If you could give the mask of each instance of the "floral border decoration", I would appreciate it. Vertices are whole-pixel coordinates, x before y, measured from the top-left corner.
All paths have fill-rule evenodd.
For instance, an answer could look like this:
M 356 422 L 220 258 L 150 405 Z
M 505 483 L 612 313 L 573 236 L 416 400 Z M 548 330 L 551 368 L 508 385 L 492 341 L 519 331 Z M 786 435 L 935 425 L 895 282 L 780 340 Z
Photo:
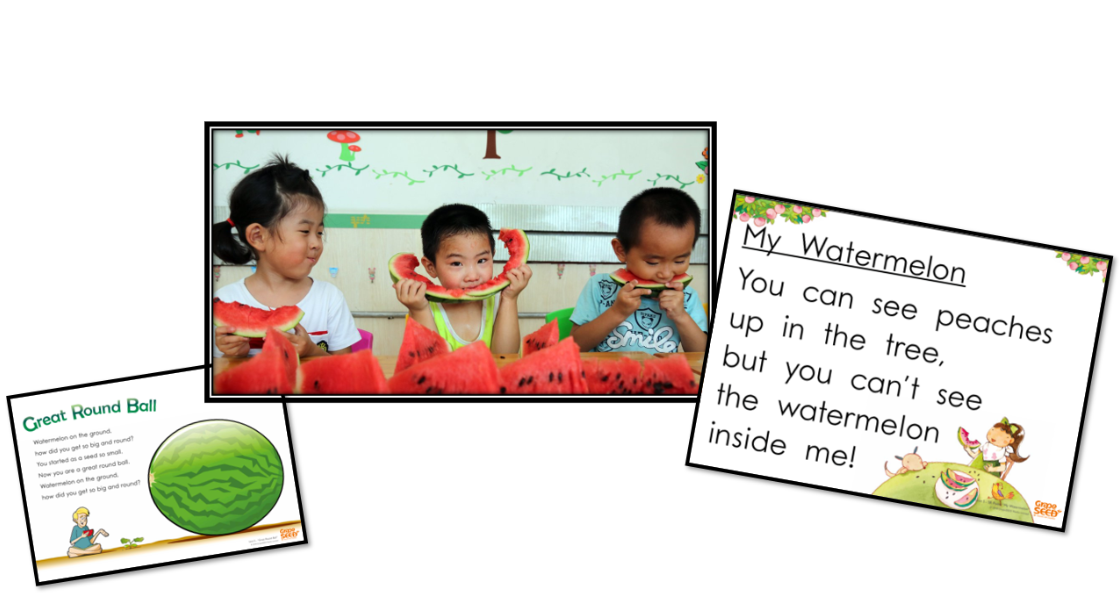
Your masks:
M 736 195 L 734 205 L 734 212 L 738 214 L 741 221 L 745 222 L 753 220 L 755 225 L 761 227 L 769 223 L 776 223 L 780 218 L 792 224 L 806 224 L 817 218 L 827 217 L 827 210 L 785 202 L 771 200 L 742 195 Z
M 1069 269 L 1081 275 L 1093 275 L 1096 273 L 1102 273 L 1102 283 L 1105 281 L 1109 264 L 1109 260 L 1089 256 L 1058 251 L 1055 257 L 1061 259 L 1068 264 Z

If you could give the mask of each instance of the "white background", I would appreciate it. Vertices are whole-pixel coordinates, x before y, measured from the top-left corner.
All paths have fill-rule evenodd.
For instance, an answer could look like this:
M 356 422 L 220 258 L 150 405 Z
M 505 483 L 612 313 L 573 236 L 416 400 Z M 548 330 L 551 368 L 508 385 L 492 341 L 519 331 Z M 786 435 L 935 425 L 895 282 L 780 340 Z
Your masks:
M 1077 275 L 1052 250 L 834 212 L 796 226 L 781 219 L 765 228 L 766 240 L 745 234 L 762 230 L 752 222 L 733 221 L 699 417 L 691 462 L 869 494 L 886 481 L 884 461 L 893 472 L 902 464 L 895 457 L 916 451 L 927 462 L 971 463 L 957 439 L 957 428 L 964 426 L 972 438 L 986 444 L 985 433 L 1005 416 L 1025 430 L 1019 454 L 1029 460 L 1013 465 L 1007 480 L 1032 508 L 1035 501 L 1056 504 L 1057 518 L 1035 517 L 1035 524 L 1062 527 L 1104 286 L 1101 275 Z M 934 264 L 933 271 L 963 268 L 963 287 L 932 282 L 933 275 L 916 279 L 881 273 L 884 265 L 859 271 L 857 261 L 846 261 L 849 243 L 856 251 L 892 255 Z M 712 427 L 785 442 L 785 454 L 760 453 L 709 441 Z M 865 430 L 855 422 L 859 413 L 918 427 L 906 436 Z M 934 363 L 888 355 L 886 340 L 893 335 L 895 341 L 938 350 Z M 961 313 L 1005 322 L 995 326 L 1004 336 L 959 329 L 952 320 Z M 717 403 L 720 385 L 759 399 L 754 412 Z M 842 466 L 806 459 L 806 447 L 812 445 L 856 455 Z M 914 306 L 913 320 L 873 313 L 876 298 Z M 862 351 L 825 342 L 825 329 L 830 324 L 851 338 L 858 333 L 866 339 Z M 940 390 L 979 396 L 978 410 L 938 403 Z M 815 421 L 780 413 L 779 402 L 816 407 Z M 824 290 L 851 293 L 852 309 L 821 304 Z M 821 423 L 822 410 L 855 413 L 849 427 Z M 815 238 L 819 246 L 844 248 L 838 265 L 804 246 Z M 748 335 L 730 325 L 746 316 L 762 317 L 763 329 Z M 899 381 L 902 394 L 872 392 L 875 377 Z M 785 322 L 803 325 L 803 339 L 782 337 Z M 783 294 L 755 293 L 749 284 L 758 278 Z M 825 371 L 803 382 L 800 371 L 790 379 L 789 366 Z M 750 367 L 765 350 L 761 372 L 743 370 L 728 348 Z M 948 310 L 947 326 L 936 327 L 941 310 Z M 746 246 L 774 248 L 775 254 L 741 248 Z M 1009 336 L 1011 318 L 1023 329 Z M 858 386 L 871 389 L 854 390 L 852 377 L 859 374 Z M 743 291 L 743 271 L 752 277 Z M 928 437 L 921 431 L 928 427 L 937 429 Z M 982 218 L 961 225 L 982 224 Z M 910 382 L 918 379 L 916 395 Z
M 155 8 L 151 5 L 10 8 L 2 38 L 8 122 L 2 147 L 9 228 L 4 394 L 199 364 L 205 357 L 204 302 L 204 120 L 551 119 L 716 119 L 719 214 L 729 208 L 733 187 L 1116 254 L 1114 213 L 1120 191 L 1120 95 L 1115 72 L 1117 10 L 1108 3 L 784 3 L 777 9 L 737 2 L 730 12 L 711 4 L 509 4 L 494 7 L 300 4 L 272 2 L 236 9 L 228 4 Z M 294 405 L 290 410 L 311 545 L 89 580 L 52 589 L 51 594 L 87 593 L 196 595 L 200 578 L 231 593 L 321 593 L 324 588 L 359 587 L 373 594 L 624 594 L 938 592 L 945 585 L 933 571 L 985 570 L 1010 595 L 1054 595 L 1111 579 L 1117 526 L 1114 457 L 1119 387 L 1107 370 L 1119 330 L 1107 309 L 1101 344 L 1066 535 L 684 467 L 693 405 Z M 0 558 L 6 594 L 30 594 L 33 584 L 10 438 L 0 433 L 0 504 L 7 517 Z
M 171 434 L 192 423 L 208 419 L 230 419 L 248 425 L 266 437 L 275 447 L 284 465 L 283 491 L 272 509 L 257 525 L 301 520 L 283 411 L 281 405 L 209 404 L 197 400 L 198 388 L 205 384 L 204 371 L 197 370 L 16 399 L 12 401 L 37 558 L 43 560 L 65 556 L 67 545 L 59 541 L 75 526 L 68 520 L 79 506 L 88 508 L 90 530 L 103 529 L 111 535 L 98 539 L 105 549 L 121 547 L 120 538 L 144 537 L 144 545 L 194 534 L 174 525 L 154 507 L 147 485 L 147 472 L 154 453 Z M 41 580 L 90 574 L 125 566 L 147 565 L 175 558 L 197 557 L 230 550 L 250 549 L 250 545 L 244 541 L 197 542 L 172 550 L 142 551 L 127 559 L 82 558 L 64 566 L 48 565 L 39 570 Z M 74 462 L 40 467 L 35 463 L 119 449 L 124 451 L 119 457 L 77 462 L 77 467 L 127 459 L 128 465 L 40 480 L 38 472 L 51 473 L 75 466 Z M 34 452 L 89 443 L 89 438 L 35 445 L 32 440 L 108 430 L 112 433 L 95 437 L 92 441 L 133 438 L 129 441 L 95 450 L 80 450 L 36 458 Z M 74 420 L 70 408 L 76 403 L 89 408 L 119 402 L 122 412 L 101 414 Z M 141 485 L 74 497 L 55 498 L 56 494 L 84 488 L 139 481 Z M 39 418 L 65 410 L 66 420 L 28 432 L 22 427 L 25 417 Z M 40 484 L 118 472 L 117 479 L 42 489 Z M 127 398 L 137 398 L 143 404 L 155 399 L 155 412 L 127 413 Z

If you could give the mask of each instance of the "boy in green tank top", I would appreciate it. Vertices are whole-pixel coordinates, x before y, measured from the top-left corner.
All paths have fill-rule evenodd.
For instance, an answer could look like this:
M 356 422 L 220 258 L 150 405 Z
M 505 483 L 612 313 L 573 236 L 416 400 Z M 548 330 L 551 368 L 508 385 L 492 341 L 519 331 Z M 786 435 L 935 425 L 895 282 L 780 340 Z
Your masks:
M 398 301 L 408 309 L 410 317 L 447 340 L 453 350 L 481 339 L 496 354 L 518 353 L 521 341 L 516 298 L 526 286 L 532 274 L 528 265 L 523 265 L 508 272 L 509 286 L 487 300 L 456 303 L 433 303 L 426 300 L 424 282 L 402 279 L 394 285 Z M 493 261 L 495 245 L 488 217 L 474 206 L 451 204 L 436 209 L 426 218 L 421 227 L 423 254 L 421 261 L 429 276 L 439 279 L 439 284 L 449 289 L 468 289 L 490 281 L 494 275 Z

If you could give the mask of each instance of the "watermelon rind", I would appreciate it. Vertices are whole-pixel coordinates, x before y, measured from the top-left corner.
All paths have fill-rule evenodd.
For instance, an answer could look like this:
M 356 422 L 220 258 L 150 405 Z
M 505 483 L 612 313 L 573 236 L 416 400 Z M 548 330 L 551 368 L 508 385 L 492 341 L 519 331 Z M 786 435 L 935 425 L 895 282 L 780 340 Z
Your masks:
M 251 338 L 265 338 L 268 329 L 274 329 L 285 332 L 295 327 L 302 319 L 304 312 L 296 306 L 287 306 L 271 311 L 260 309 L 234 301 L 227 303 L 216 298 L 213 303 L 214 323 L 216 327 L 234 327 L 234 335 Z M 238 322 L 235 318 L 237 311 L 242 309 L 249 309 L 260 312 L 277 314 L 296 311 L 284 319 L 276 319 L 275 314 L 267 324 L 256 323 Z
M 979 488 L 973 488 L 972 491 L 967 494 L 962 498 L 953 504 L 962 509 L 968 509 L 977 501 L 979 493 Z M 966 500 L 967 500 L 967 503 L 961 503 Z
M 610 274 L 611 279 L 619 286 L 624 286 L 631 281 L 635 281 L 635 288 L 650 289 L 654 295 L 666 289 L 666 284 L 658 283 L 654 281 L 641 279 L 634 276 L 628 269 L 622 268 Z M 693 276 L 686 274 L 681 274 L 674 277 L 670 282 L 680 282 L 683 288 L 688 286 L 693 280 Z
M 507 248 L 516 247 L 518 242 L 523 244 L 524 250 L 520 255 L 512 255 L 499 275 L 481 285 L 468 289 L 448 289 L 435 283 L 427 277 L 415 273 L 415 269 L 421 264 L 414 254 L 405 252 L 394 254 L 389 261 L 389 272 L 393 285 L 405 278 L 424 282 L 427 288 L 425 294 L 429 302 L 449 303 L 478 301 L 488 299 L 509 286 L 510 282 L 506 276 L 506 272 L 527 262 L 529 254 L 529 240 L 524 231 L 517 229 L 501 229 L 499 236 Z
M 280 455 L 270 440 L 254 428 L 236 421 L 216 419 L 194 422 L 179 429 L 167 437 L 154 452 L 148 468 L 155 481 L 148 486 L 153 503 L 163 516 L 177 526 L 195 534 L 208 536 L 227 535 L 251 528 L 266 517 L 278 502 L 283 490 L 284 468 Z

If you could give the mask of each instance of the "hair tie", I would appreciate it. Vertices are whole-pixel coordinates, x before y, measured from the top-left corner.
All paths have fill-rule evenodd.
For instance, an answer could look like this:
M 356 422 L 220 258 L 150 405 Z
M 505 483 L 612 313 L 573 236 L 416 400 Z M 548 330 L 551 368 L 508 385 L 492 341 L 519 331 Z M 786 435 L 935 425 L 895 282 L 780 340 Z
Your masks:
M 235 228 L 236 227 L 235 225 L 230 218 L 227 218 L 226 222 L 230 224 L 231 228 Z

